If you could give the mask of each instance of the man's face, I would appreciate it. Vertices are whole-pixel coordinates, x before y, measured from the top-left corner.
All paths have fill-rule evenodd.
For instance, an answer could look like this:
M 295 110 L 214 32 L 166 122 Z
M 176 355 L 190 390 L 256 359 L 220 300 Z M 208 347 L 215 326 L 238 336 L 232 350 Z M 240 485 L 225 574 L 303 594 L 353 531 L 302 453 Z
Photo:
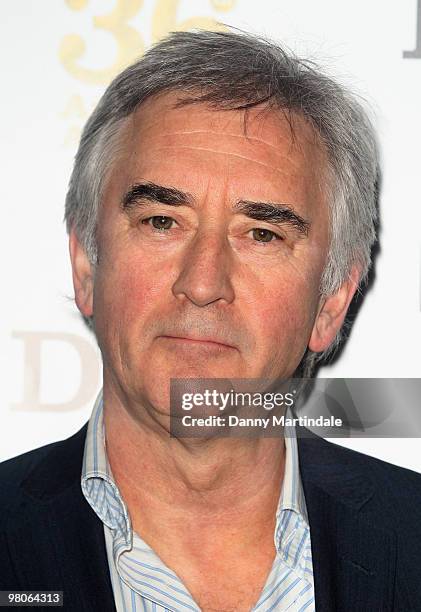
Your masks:
M 96 332 L 104 361 L 104 382 L 134 402 L 168 411 L 169 378 L 272 378 L 292 375 L 308 345 L 319 311 L 319 286 L 328 248 L 328 209 L 323 192 L 325 159 L 310 127 L 300 120 L 295 121 L 295 140 L 291 138 L 290 126 L 279 111 L 257 108 L 248 111 L 245 124 L 244 111 L 213 110 L 202 104 L 174 108 L 175 95 L 167 94 L 146 102 L 130 119 L 124 139 L 124 149 L 109 175 L 98 219 L 98 262 L 93 281 L 93 296 L 84 300 L 84 315 L 93 308 Z

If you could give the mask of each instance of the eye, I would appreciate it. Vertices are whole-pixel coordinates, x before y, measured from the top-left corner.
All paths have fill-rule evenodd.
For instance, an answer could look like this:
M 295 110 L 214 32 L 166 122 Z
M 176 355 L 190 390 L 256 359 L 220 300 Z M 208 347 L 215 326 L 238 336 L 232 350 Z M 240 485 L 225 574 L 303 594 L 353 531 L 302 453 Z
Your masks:
M 153 216 L 146 219 L 142 220 L 142 224 L 147 225 L 151 225 L 154 229 L 159 231 L 163 231 L 171 229 L 173 221 L 175 220 L 170 217 L 164 216 Z
M 267 243 L 272 242 L 274 238 L 277 240 L 283 240 L 283 237 L 270 230 L 263 228 L 255 228 L 252 230 L 253 239 L 259 242 L 263 242 Z

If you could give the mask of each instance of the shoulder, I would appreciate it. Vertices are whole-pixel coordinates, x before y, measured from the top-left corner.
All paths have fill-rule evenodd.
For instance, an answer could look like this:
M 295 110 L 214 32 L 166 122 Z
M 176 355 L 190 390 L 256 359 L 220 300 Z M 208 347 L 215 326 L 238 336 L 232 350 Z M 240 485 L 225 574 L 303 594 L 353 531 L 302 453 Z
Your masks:
M 0 463 L 0 530 L 4 525 L 14 508 L 25 496 L 25 500 L 38 499 L 48 496 L 49 491 L 56 491 L 73 481 L 76 476 L 80 478 L 84 444 L 86 433 L 86 423 L 79 431 L 67 439 L 54 442 L 32 450 Z
M 403 521 L 407 524 L 411 522 L 419 524 L 419 509 L 421 505 L 421 474 L 317 437 L 299 439 L 300 465 L 305 477 L 334 495 L 340 491 L 343 501 L 365 499 L 364 512 L 376 514 L 376 521 L 393 526 Z
M 345 465 L 354 466 L 363 471 L 375 479 L 375 484 L 380 485 L 387 482 L 391 484 L 403 486 L 405 491 L 408 486 L 413 492 L 421 494 L 421 474 L 410 469 L 404 468 L 366 454 L 323 439 L 323 444 L 330 448 L 332 453 L 336 455 L 340 464 Z
M 10 493 L 15 489 L 19 488 L 26 477 L 52 450 L 63 441 L 57 441 L 52 443 L 45 445 L 4 461 L 0 463 L 0 501 L 5 494 Z

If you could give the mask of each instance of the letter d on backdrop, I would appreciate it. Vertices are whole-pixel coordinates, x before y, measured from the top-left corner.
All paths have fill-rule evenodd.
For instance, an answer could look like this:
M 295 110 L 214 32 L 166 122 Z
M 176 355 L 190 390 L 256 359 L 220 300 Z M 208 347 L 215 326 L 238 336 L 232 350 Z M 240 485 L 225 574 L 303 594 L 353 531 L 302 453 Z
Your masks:
M 99 384 L 99 360 L 94 348 L 86 339 L 75 334 L 60 332 L 39 332 L 26 331 L 22 332 L 13 332 L 13 337 L 22 340 L 24 344 L 24 392 L 22 402 L 12 406 L 14 410 L 31 411 L 67 411 L 79 409 L 92 400 Z M 41 401 L 41 378 L 42 365 L 41 355 L 42 343 L 53 342 L 67 343 L 77 354 L 80 361 L 80 377 L 79 384 L 71 398 L 61 402 L 47 403 Z M 66 365 L 62 374 L 66 377 Z

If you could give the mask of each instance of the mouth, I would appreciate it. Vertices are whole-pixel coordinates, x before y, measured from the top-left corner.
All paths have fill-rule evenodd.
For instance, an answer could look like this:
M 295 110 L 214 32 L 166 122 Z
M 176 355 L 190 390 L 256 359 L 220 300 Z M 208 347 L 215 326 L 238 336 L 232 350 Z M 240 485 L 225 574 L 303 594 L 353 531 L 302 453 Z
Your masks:
M 159 337 L 165 339 L 187 346 L 201 346 L 211 348 L 225 348 L 234 349 L 235 347 L 224 342 L 220 342 L 222 340 L 209 337 L 202 337 L 198 338 L 166 335 L 164 335 Z

